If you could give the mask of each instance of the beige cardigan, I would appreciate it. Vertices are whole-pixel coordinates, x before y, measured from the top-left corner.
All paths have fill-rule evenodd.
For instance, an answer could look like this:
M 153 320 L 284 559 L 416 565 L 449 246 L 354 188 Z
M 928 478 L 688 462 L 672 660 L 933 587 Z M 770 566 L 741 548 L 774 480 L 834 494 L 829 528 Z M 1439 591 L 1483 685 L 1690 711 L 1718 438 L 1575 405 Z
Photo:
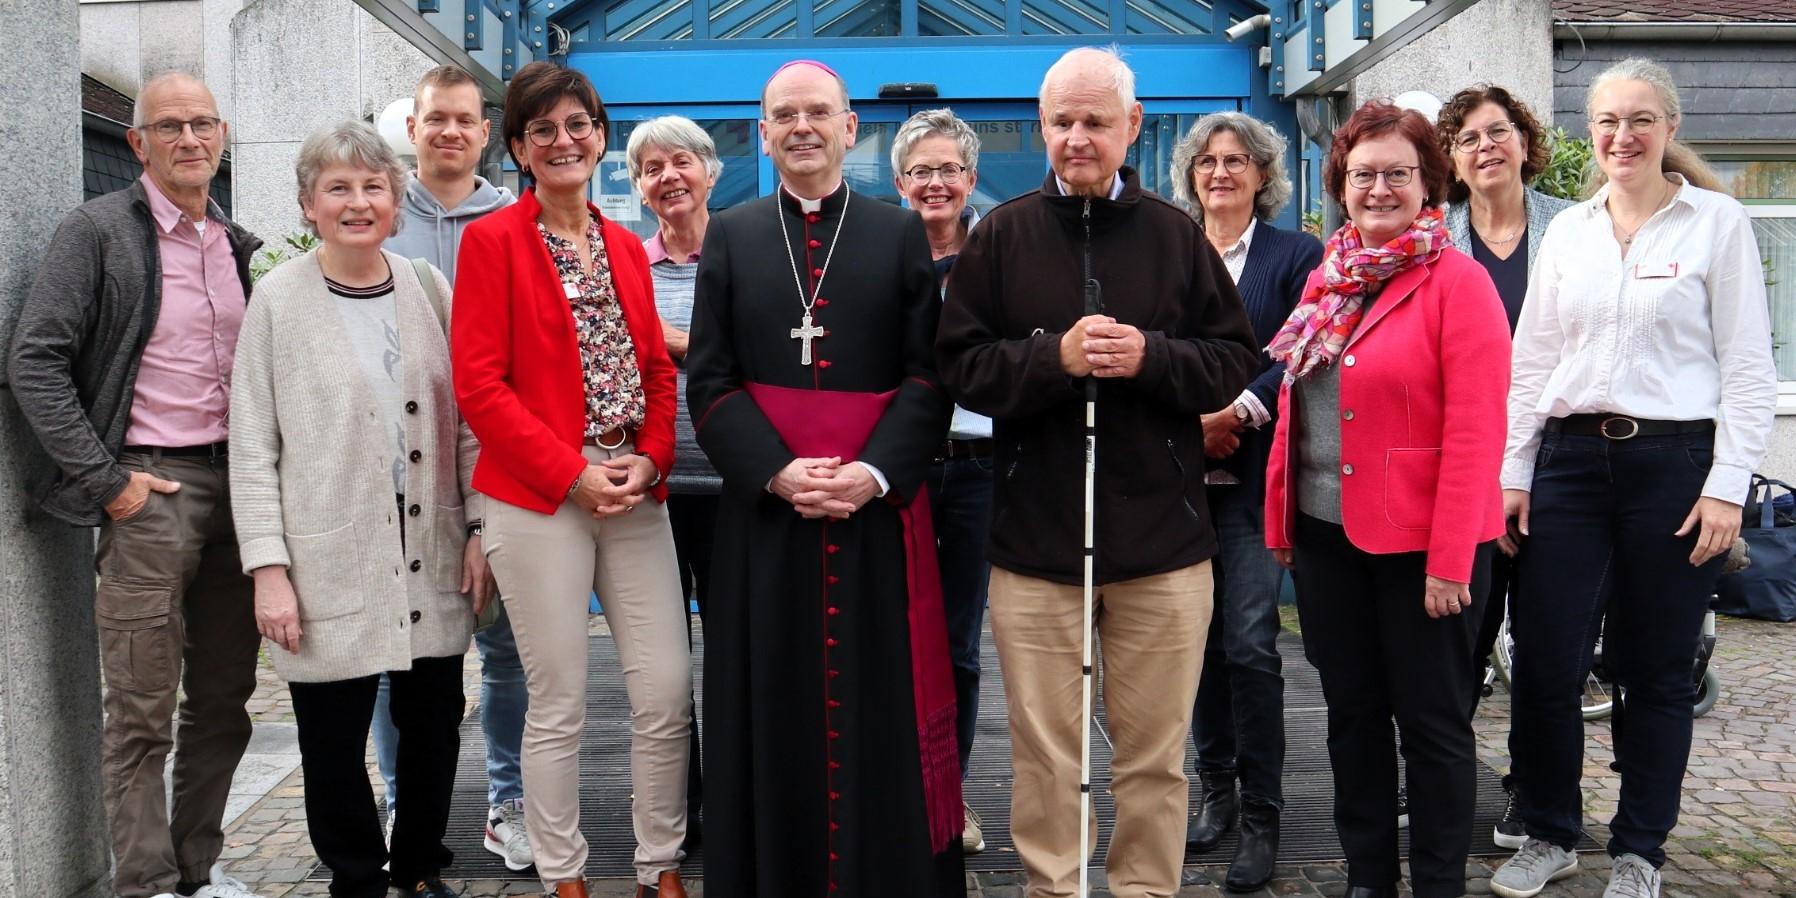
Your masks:
M 467 520 L 480 517 L 483 500 L 469 485 L 479 447 L 455 407 L 447 339 L 413 266 L 400 255 L 385 253 L 394 277 L 397 327 L 403 354 L 406 444 L 414 450 L 407 475 L 404 548 L 391 477 L 391 444 L 372 390 L 348 347 L 347 337 L 314 252 L 278 265 L 259 282 L 243 322 L 235 358 L 230 416 L 230 477 L 232 505 L 244 571 L 286 564 L 297 596 L 302 633 L 298 654 L 268 644 L 278 675 L 290 682 L 331 682 L 410 668 L 412 658 L 460 655 L 467 650 L 474 622 L 470 600 L 459 593 Z M 439 272 L 435 282 L 447 316 L 451 289 Z

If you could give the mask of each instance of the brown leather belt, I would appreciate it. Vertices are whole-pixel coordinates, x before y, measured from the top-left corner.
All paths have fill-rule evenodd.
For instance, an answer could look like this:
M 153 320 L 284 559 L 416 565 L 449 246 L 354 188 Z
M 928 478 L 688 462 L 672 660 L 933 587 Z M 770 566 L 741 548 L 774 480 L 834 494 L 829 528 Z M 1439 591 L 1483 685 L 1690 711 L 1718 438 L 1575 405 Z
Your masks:
M 618 427 L 610 430 L 595 437 L 588 437 L 585 442 L 598 448 L 612 450 L 619 448 L 632 439 L 636 432 L 629 428 Z

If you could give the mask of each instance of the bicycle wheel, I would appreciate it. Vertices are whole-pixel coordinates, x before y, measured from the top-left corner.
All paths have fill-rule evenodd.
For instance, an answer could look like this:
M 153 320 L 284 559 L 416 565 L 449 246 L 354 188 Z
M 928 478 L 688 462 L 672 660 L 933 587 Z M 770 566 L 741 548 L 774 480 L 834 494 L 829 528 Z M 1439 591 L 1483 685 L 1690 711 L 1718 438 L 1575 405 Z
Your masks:
M 1707 714 L 1717 704 L 1721 690 L 1721 686 L 1716 669 L 1711 665 L 1706 669 L 1702 678 L 1697 684 L 1697 695 L 1693 710 L 1694 717 L 1701 717 Z

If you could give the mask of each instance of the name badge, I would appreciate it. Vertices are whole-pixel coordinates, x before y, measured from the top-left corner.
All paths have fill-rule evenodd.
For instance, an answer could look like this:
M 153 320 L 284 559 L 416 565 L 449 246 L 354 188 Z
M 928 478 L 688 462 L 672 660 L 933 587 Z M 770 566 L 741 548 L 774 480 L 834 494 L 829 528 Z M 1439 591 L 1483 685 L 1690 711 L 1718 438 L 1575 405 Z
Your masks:
M 1634 266 L 1634 279 L 1642 279 L 1676 278 L 1679 268 L 1679 262 L 1665 262 L 1663 263 L 1641 263 Z
M 573 299 L 577 298 L 582 294 L 579 288 L 574 282 L 563 282 L 564 296 L 568 299 Z

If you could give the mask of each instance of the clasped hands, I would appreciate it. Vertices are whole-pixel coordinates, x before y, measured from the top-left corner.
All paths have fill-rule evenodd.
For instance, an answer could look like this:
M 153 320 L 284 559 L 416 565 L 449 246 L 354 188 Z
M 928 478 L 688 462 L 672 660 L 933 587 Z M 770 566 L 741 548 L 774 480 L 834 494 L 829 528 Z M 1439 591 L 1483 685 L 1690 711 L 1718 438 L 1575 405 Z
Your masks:
M 1108 315 L 1089 315 L 1078 320 L 1061 336 L 1059 353 L 1063 370 L 1071 377 L 1133 377 L 1139 374 L 1145 355 L 1145 337 L 1136 327 L 1119 323 Z
M 575 505 L 595 517 L 600 519 L 628 513 L 645 500 L 658 472 L 653 462 L 647 456 L 631 453 L 586 466 L 580 477 L 578 485 L 570 498 Z
M 834 518 L 839 520 L 846 519 L 878 494 L 879 483 L 861 462 L 842 463 L 840 457 L 816 458 L 794 458 L 778 472 L 769 483 L 769 490 L 792 505 L 801 516 L 808 519 Z

